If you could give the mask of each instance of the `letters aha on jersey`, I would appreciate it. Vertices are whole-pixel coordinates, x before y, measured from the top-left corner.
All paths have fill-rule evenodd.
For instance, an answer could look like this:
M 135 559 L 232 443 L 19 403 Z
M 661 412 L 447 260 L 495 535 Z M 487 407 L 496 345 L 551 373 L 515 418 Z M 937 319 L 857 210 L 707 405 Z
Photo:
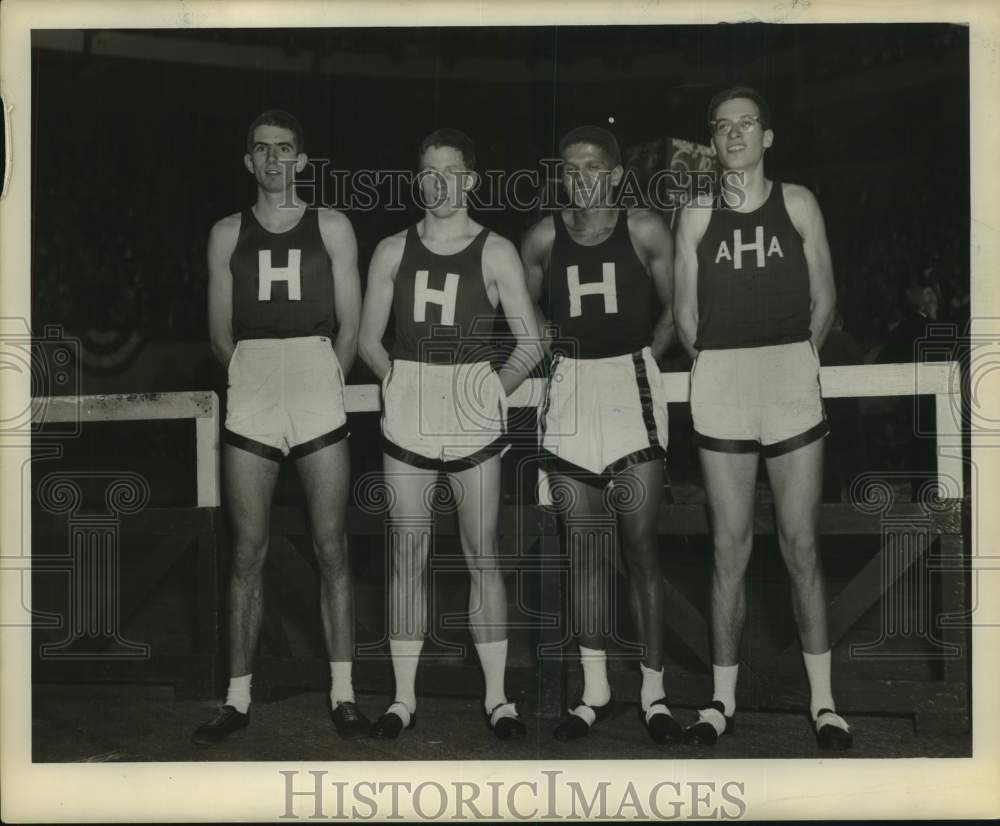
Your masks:
M 794 226 L 785 206 L 782 184 L 774 180 L 769 196 L 761 206 L 751 212 L 739 213 L 725 207 L 713 208 L 709 224 L 698 246 L 698 297 L 699 319 L 696 348 L 700 350 L 767 346 L 808 340 L 810 333 L 810 288 L 802 238 Z

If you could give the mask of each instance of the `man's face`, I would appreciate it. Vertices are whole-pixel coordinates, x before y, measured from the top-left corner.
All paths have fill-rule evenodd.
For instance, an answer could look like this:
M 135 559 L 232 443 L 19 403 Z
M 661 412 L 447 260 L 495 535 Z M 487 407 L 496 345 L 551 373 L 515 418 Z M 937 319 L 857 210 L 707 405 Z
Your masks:
M 758 164 L 762 158 L 765 149 L 771 146 L 773 139 L 773 130 L 762 128 L 759 110 L 755 102 L 746 98 L 735 98 L 724 102 L 717 107 L 714 116 L 714 122 L 710 125 L 713 141 L 723 168 L 730 170 L 743 170 L 751 168 Z
M 466 192 L 473 186 L 475 174 L 466 168 L 462 153 L 457 148 L 448 146 L 432 146 L 425 151 L 420 161 L 420 191 L 424 207 L 438 217 L 447 217 L 465 206 Z
M 302 170 L 307 160 L 306 155 L 298 151 L 294 134 L 290 129 L 271 125 L 261 125 L 254 128 L 251 150 L 244 158 L 245 167 L 254 175 L 259 187 L 268 192 L 279 193 L 291 187 L 296 173 Z
M 621 165 L 612 166 L 604 151 L 601 147 L 588 143 L 574 143 L 564 149 L 562 176 L 563 184 L 574 206 L 581 208 L 601 206 L 605 203 L 608 195 L 621 179 L 623 172 Z

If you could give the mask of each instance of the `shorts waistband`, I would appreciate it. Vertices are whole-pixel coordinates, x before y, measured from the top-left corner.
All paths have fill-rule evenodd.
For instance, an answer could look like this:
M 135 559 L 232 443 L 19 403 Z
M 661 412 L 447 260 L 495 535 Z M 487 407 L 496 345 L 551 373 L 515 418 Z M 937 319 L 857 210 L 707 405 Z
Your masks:
M 588 365 L 606 364 L 610 365 L 619 363 L 626 364 L 632 364 L 636 356 L 643 358 L 648 355 L 651 356 L 651 346 L 645 346 L 640 350 L 613 356 L 594 358 L 574 358 L 561 354 L 557 354 L 552 358 L 556 362 L 562 361 L 575 364 Z
M 309 336 L 307 337 L 275 338 L 260 338 L 242 339 L 235 344 L 240 347 L 246 349 L 273 349 L 282 348 L 286 349 L 315 347 L 320 345 L 329 346 L 331 341 L 328 336 Z

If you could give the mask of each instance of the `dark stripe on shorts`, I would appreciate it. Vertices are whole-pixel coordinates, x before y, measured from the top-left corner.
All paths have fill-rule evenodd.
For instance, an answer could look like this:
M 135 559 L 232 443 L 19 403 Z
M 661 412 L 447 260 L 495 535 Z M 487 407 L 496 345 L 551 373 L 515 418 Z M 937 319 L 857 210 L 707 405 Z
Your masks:
M 441 461 L 442 468 L 445 472 L 454 473 L 469 469 L 485 462 L 504 450 L 508 443 L 507 436 L 502 436 L 493 442 L 468 456 L 455 459 Z
M 561 474 L 594 487 L 604 487 L 609 483 L 610 477 L 590 471 L 555 454 L 543 448 L 543 462 L 545 463 L 547 472 Z
M 223 442 L 230 445 L 269 460 L 277 462 L 281 462 L 283 458 L 283 454 L 281 450 L 277 448 L 251 439 L 224 428 L 223 433 Z
M 642 352 L 634 352 L 632 356 L 638 391 L 642 409 L 643 420 L 646 428 L 650 446 L 654 447 L 659 445 L 656 423 L 653 409 L 652 396 Z
M 349 435 L 349 431 L 347 423 L 332 431 L 292 447 L 289 454 L 292 459 L 298 459 L 345 439 Z
M 732 439 L 719 439 L 706 436 L 694 431 L 694 442 L 698 447 L 719 452 L 732 453 L 746 453 L 757 452 L 761 450 L 761 445 L 759 441 L 751 439 L 744 440 Z
M 657 445 L 642 449 L 629 454 L 608 465 L 603 474 L 606 477 L 610 477 L 620 473 L 629 468 L 649 461 L 666 459 L 666 452 L 658 443 Z
M 786 454 L 805 446 L 824 437 L 830 433 L 830 426 L 825 418 L 816 425 L 799 435 L 762 447 L 761 453 L 766 458 L 772 458 Z
M 435 459 L 423 456 L 415 452 L 402 448 L 383 436 L 382 443 L 382 449 L 385 454 L 405 463 L 421 469 L 439 471 L 443 469 L 443 463 L 440 459 Z

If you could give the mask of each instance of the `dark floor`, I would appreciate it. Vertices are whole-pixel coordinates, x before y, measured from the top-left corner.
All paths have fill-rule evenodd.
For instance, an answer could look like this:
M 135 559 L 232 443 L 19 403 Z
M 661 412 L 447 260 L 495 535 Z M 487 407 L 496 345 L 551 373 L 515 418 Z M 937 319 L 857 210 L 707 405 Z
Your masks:
M 470 760 L 716 758 L 810 758 L 839 756 L 819 751 L 803 714 L 739 712 L 737 730 L 713 747 L 658 747 L 649 740 L 632 705 L 624 705 L 585 740 L 563 745 L 551 737 L 552 720 L 529 719 L 529 737 L 524 741 L 500 743 L 486 730 L 479 704 L 474 700 L 421 698 L 417 726 L 394 742 L 367 740 L 348 742 L 339 739 L 330 720 L 322 692 L 304 692 L 277 702 L 254 704 L 251 726 L 215 748 L 195 747 L 189 740 L 195 727 L 213 714 L 215 701 L 176 699 L 170 687 L 41 685 L 33 693 L 33 758 L 35 762 L 193 761 Z M 850 718 L 855 734 L 855 748 L 843 756 L 865 758 L 969 756 L 971 735 L 917 736 L 910 717 L 859 716 Z M 361 694 L 360 706 L 372 718 L 381 711 L 388 698 Z M 675 714 L 685 725 L 694 718 L 694 710 L 679 708 Z

